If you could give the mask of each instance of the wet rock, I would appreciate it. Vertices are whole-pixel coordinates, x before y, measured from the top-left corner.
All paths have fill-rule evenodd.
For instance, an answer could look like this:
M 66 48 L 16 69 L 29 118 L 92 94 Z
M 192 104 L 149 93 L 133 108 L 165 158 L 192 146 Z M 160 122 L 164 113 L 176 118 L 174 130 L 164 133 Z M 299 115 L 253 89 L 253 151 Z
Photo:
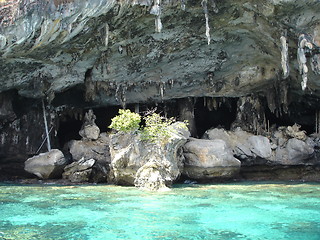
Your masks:
M 190 134 L 186 129 L 179 129 L 179 125 L 175 124 L 171 126 L 176 130 L 171 131 L 170 136 L 167 141 L 160 143 L 153 143 L 146 141 L 141 141 L 139 134 L 129 133 L 119 133 L 112 135 L 110 140 L 111 164 L 111 177 L 115 183 L 126 185 L 135 185 L 135 186 L 145 190 L 156 190 L 158 191 L 165 190 L 180 176 L 183 166 L 183 158 L 181 146 L 187 141 L 187 138 Z
M 222 140 L 218 139 L 212 140 L 192 139 L 184 145 L 185 166 L 183 172 L 186 175 L 190 178 L 195 179 L 201 179 L 224 178 L 230 178 L 236 176 L 240 169 L 241 164 L 239 160 L 233 157 L 232 150 L 228 148 L 227 144 Z
M 38 177 L 42 179 L 57 178 L 61 177 L 62 171 L 63 173 L 63 168 L 66 166 L 67 162 L 63 154 L 60 150 L 56 149 L 54 149 L 49 152 L 40 154 L 29 159 L 25 161 L 25 171 L 34 174 Z

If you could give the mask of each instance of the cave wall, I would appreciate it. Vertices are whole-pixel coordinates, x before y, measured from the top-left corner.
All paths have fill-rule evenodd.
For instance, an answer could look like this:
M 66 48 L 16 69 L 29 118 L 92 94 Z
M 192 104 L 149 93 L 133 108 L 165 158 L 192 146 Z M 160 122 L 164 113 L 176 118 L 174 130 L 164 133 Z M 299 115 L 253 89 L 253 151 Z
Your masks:
M 156 106 L 166 114 L 187 119 L 194 127 L 193 136 L 201 136 L 207 128 L 219 126 L 230 128 L 239 126 L 256 133 L 268 127 L 268 123 L 277 125 L 299 123 L 310 133 L 315 129 L 315 116 L 319 113 L 320 85 L 320 5 L 319 1 L 277 0 L 195 1 L 162 1 L 159 9 L 155 1 L 143 0 L 132 0 L 52 1 L 5 0 L 0 2 L 0 157 L 25 159 L 25 157 L 36 153 L 45 136 L 41 100 L 45 101 L 48 120 L 53 127 L 51 134 L 52 142 L 59 148 L 72 137 L 77 138 L 77 128 L 81 123 L 81 116 L 90 108 L 97 109 L 99 124 L 106 130 L 107 123 L 115 113 L 115 109 L 122 107 L 135 108 L 139 103 L 142 111 Z M 303 56 L 306 62 L 308 83 L 304 91 L 301 87 L 301 82 L 306 69 L 300 67 Z M 300 48 L 306 53 L 297 61 L 297 52 Z M 301 34 L 309 41 L 302 46 Z M 40 151 L 46 151 L 44 145 Z M 177 103 L 185 103 L 184 107 Z

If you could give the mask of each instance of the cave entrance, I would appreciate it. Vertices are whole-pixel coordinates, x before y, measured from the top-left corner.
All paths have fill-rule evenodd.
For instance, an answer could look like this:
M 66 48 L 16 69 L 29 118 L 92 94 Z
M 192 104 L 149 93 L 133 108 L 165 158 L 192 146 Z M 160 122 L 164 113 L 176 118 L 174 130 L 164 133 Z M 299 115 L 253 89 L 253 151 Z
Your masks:
M 59 121 L 59 125 L 57 133 L 58 142 L 60 147 L 62 148 L 68 141 L 73 140 L 80 140 L 81 138 L 81 136 L 79 134 L 79 130 L 81 129 L 82 123 L 82 119 L 80 118 L 76 118 L 73 116 L 65 116 L 67 117 L 60 118 Z
M 277 129 L 278 127 L 283 126 L 291 126 L 295 124 L 297 124 L 301 126 L 300 130 L 302 130 L 306 131 L 307 135 L 314 133 L 316 130 L 316 116 L 317 110 L 312 108 L 308 108 L 304 105 L 306 104 L 293 103 L 288 106 L 288 113 L 283 113 L 279 114 L 271 112 L 269 108 L 265 105 L 265 116 L 269 126 Z
M 235 121 L 237 112 L 237 98 L 213 98 L 204 97 L 198 98 L 195 104 L 194 114 L 195 118 L 195 122 L 198 136 L 201 138 L 205 131 L 211 128 L 222 127 L 227 130 L 230 130 L 231 124 Z

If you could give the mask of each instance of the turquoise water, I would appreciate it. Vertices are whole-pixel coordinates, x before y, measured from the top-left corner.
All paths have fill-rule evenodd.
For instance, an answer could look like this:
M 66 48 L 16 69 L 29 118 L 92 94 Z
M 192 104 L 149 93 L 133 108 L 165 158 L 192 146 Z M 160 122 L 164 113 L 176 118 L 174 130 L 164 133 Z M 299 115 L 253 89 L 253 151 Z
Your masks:
M 0 239 L 28 240 L 35 239 L 93 239 L 201 239 L 293 239 L 320 240 L 320 184 L 260 183 L 246 183 L 207 185 L 181 185 L 174 187 L 172 191 L 159 193 L 143 192 L 131 187 L 124 187 L 104 185 L 90 186 L 20 185 L 12 185 L 4 184 L 0 185 Z

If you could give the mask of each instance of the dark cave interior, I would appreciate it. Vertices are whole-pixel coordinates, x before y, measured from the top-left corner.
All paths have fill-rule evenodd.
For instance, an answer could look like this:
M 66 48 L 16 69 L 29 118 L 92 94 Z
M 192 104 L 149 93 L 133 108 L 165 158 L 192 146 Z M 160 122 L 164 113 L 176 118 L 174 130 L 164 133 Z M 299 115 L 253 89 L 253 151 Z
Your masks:
M 237 102 L 238 98 L 227 98 L 225 99 L 219 98 L 217 106 L 213 107 L 208 105 L 208 99 L 203 97 L 194 99 L 194 113 L 195 125 L 197 133 L 197 137 L 201 138 L 205 131 L 211 128 L 221 127 L 227 130 L 230 130 L 231 124 L 235 121 L 237 113 Z M 289 107 L 289 113 L 283 113 L 280 117 L 270 111 L 268 107 L 264 106 L 266 119 L 269 123 L 270 127 L 288 126 L 297 123 L 301 126 L 301 130 L 305 130 L 309 134 L 313 133 L 315 129 L 315 110 L 306 108 L 300 105 L 295 104 Z M 163 116 L 170 117 L 174 117 L 179 120 L 182 120 L 179 115 L 177 99 L 159 103 L 128 104 L 126 108 L 132 111 L 137 110 L 137 105 L 141 115 L 143 115 L 147 112 L 154 109 Z M 79 118 L 77 119 L 71 115 L 70 115 L 59 121 L 59 126 L 57 135 L 60 147 L 70 140 L 80 140 L 81 138 L 78 132 L 81 128 L 82 122 Z M 107 127 L 111 124 L 111 119 L 116 116 L 121 106 L 109 106 L 105 107 L 92 108 L 96 117 L 96 123 L 102 132 L 107 132 L 111 130 Z M 84 114 L 89 108 L 86 108 L 82 110 Z

